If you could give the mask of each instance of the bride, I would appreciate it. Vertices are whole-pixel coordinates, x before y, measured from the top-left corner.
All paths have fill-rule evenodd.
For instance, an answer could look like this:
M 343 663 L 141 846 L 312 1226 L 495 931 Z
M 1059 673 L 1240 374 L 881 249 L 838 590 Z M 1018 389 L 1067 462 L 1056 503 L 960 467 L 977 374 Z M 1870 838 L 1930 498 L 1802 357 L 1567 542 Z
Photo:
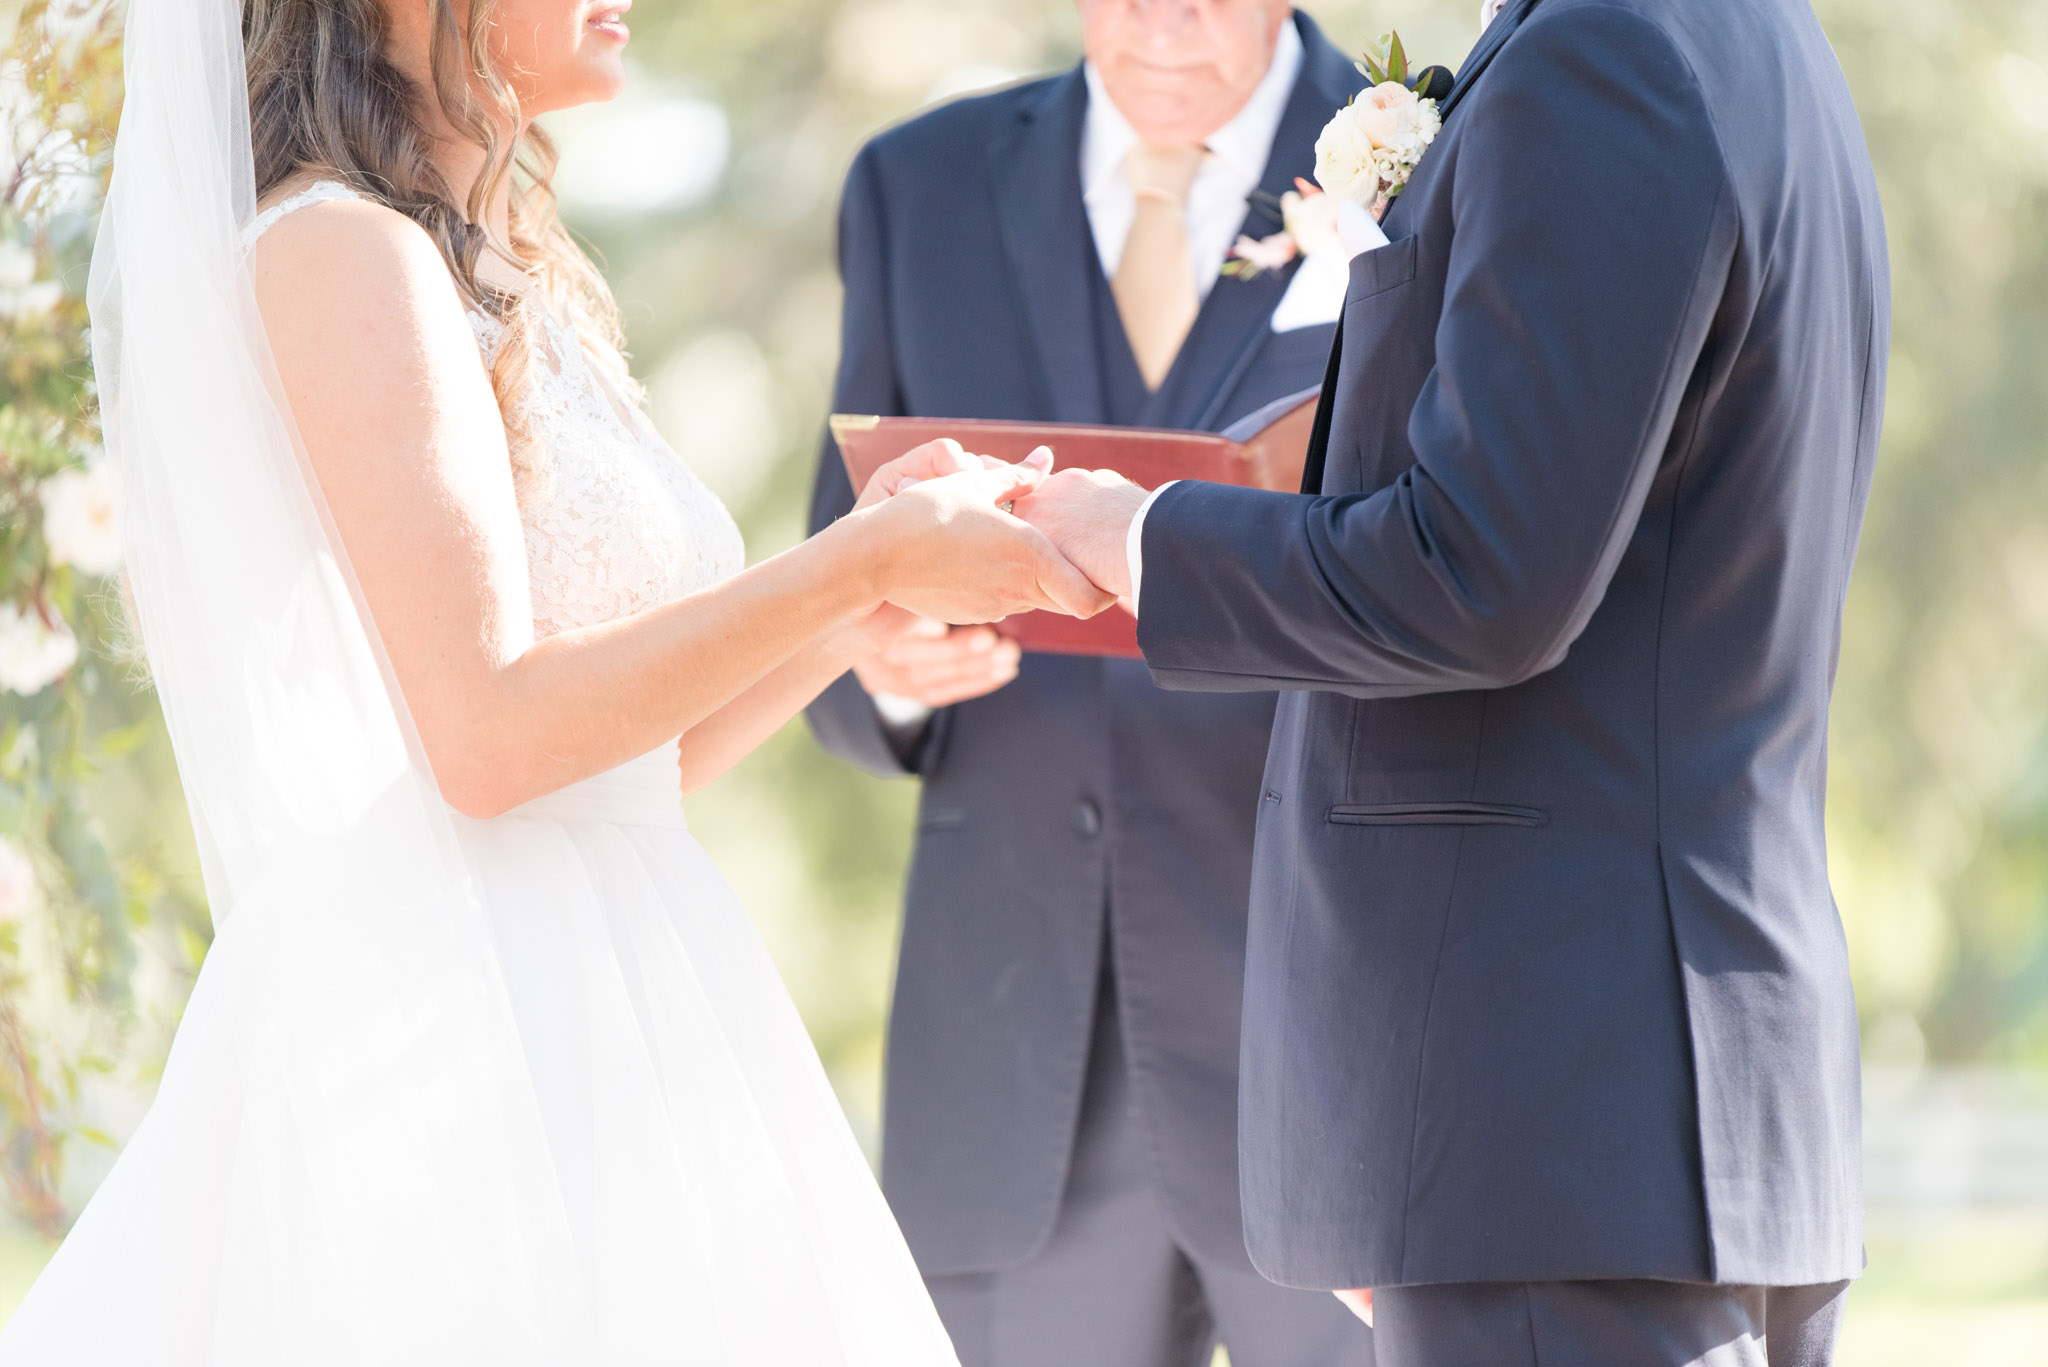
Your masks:
M 536 114 L 612 95 L 621 83 L 625 0 L 135 0 L 128 37 L 127 104 L 92 281 L 96 366 L 110 449 L 123 475 L 134 607 L 189 796 L 218 929 L 149 1117 L 0 1340 L 5 1367 L 731 1363 L 919 1367 L 954 1357 L 786 995 L 741 909 L 684 826 L 679 793 L 720 773 L 916 613 L 969 622 L 1036 607 L 1091 614 L 1109 601 L 1003 506 L 1042 479 L 1042 465 L 996 466 L 938 442 L 884 469 L 852 515 L 809 542 L 747 570 L 730 517 L 654 432 L 625 373 L 610 294 L 556 220 Z

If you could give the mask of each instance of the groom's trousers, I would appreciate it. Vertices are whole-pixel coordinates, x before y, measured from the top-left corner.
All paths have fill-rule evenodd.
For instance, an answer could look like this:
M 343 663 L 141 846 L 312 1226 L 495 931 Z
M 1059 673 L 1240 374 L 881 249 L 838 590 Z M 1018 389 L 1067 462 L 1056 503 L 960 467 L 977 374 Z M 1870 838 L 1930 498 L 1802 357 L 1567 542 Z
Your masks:
M 1458 1284 L 1384 1288 L 1375 1292 L 1376 1340 L 1381 1367 L 1727 1367 L 1828 1367 L 1832 1360 L 1848 1282 L 1796 1287 L 1766 1287 L 1612 1279 L 1608 1281 Z
M 1328 1293 L 1279 1288 L 1247 1268 L 1218 1266 L 1178 1245 L 1148 1184 L 1141 1127 L 1132 1104 L 1111 973 L 1106 975 L 1098 1005 L 1080 1123 L 1061 1212 L 1048 1246 L 1018 1267 L 992 1272 L 928 1277 L 928 1284 L 964 1367 L 1207 1367 L 1218 1341 L 1227 1346 L 1233 1367 L 1374 1367 L 1372 1334 Z

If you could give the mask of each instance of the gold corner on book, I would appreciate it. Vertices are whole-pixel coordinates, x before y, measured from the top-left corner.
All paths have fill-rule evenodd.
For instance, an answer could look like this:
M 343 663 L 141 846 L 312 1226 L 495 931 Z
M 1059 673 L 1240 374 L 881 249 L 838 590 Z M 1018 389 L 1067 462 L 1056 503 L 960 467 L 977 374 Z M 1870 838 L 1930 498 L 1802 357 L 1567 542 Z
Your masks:
M 882 421 L 878 415 L 844 414 L 835 414 L 829 417 L 829 427 L 836 440 L 847 434 L 876 430 Z

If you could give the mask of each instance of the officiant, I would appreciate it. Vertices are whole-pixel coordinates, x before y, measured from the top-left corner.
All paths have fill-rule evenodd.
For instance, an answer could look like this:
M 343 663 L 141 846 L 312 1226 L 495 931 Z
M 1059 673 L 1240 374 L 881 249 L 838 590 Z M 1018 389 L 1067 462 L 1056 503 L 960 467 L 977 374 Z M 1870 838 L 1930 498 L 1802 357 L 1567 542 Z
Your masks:
M 924 781 L 886 1061 L 882 1182 L 966 1367 L 1184 1367 L 1224 1341 L 1239 1367 L 1359 1367 L 1372 1361 L 1370 1333 L 1326 1294 L 1272 1286 L 1251 1267 L 1243 1236 L 1237 1161 L 1238 1046 L 1251 854 L 1274 698 L 1160 691 L 1139 661 L 1018 653 L 989 630 L 932 628 L 836 683 L 808 713 L 824 746 L 872 771 Z M 1252 273 L 1222 270 L 1235 242 L 1281 235 L 1280 196 L 1313 173 L 1316 133 L 1363 79 L 1307 16 L 1276 0 L 1080 0 L 1086 60 L 1074 71 L 937 108 L 873 139 L 854 160 L 844 193 L 839 246 L 846 301 L 836 412 L 1218 429 L 1322 378 L 1347 277 L 1341 261 L 1301 257 Z M 818 468 L 813 529 L 848 512 L 855 496 L 829 437 Z

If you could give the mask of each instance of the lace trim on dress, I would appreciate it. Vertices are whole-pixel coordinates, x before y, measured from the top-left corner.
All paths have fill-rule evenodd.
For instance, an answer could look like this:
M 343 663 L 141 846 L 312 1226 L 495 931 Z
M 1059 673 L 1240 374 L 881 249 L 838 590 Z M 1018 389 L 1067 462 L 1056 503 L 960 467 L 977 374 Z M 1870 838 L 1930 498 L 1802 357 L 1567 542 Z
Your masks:
M 669 447 L 639 407 L 625 400 L 592 366 L 576 330 L 541 310 L 543 353 L 523 399 L 523 415 L 537 447 L 542 477 L 521 508 L 537 637 L 620 618 L 710 586 L 742 569 L 745 549 L 738 528 L 719 499 Z M 259 213 L 244 232 L 245 247 L 289 213 L 316 203 L 362 197 L 338 182 L 322 180 Z M 503 324 L 472 308 L 467 315 L 486 367 L 504 338 Z
M 257 215 L 242 232 L 243 250 L 247 250 L 267 231 L 283 218 L 293 212 L 317 203 L 347 199 L 352 200 L 362 198 L 356 192 L 339 182 L 319 181 L 271 206 Z

